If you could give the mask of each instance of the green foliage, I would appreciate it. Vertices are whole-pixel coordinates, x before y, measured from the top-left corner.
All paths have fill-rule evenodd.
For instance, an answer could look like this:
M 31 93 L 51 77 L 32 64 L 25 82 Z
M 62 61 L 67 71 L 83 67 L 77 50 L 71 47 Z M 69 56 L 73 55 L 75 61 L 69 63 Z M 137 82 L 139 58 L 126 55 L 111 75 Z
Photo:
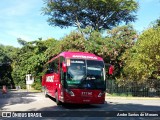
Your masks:
M 157 20 L 153 22 L 153 28 L 159 27 L 160 25 L 160 18 L 157 19 Z
M 15 52 L 16 54 L 17 49 L 11 46 L 6 46 L 0 45 L 0 86 L 3 85 L 11 86 L 10 85 L 12 84 L 14 87 L 14 83 L 13 80 L 11 76 L 12 68 L 11 64 L 15 56 Z
M 42 75 L 43 64 L 44 65 L 48 59 L 45 54 L 46 50 L 50 47 L 55 40 L 53 39 L 49 39 L 45 41 L 43 41 L 39 40 L 30 42 L 27 42 L 23 40 L 20 40 L 24 43 L 22 47 L 18 52 L 17 50 L 17 57 L 12 64 L 13 68 L 12 77 L 16 85 L 20 85 L 24 86 L 26 81 L 25 82 L 25 78 L 26 74 L 31 74 L 35 77 L 33 78 L 40 79 Z M 36 89 L 38 89 L 38 82 L 37 80 L 35 84 Z
M 151 28 L 143 32 L 142 36 L 141 34 L 140 36 L 134 47 L 130 49 L 128 49 L 122 57 L 123 62 L 124 60 L 125 66 L 123 70 L 124 72 L 123 78 L 126 80 L 126 82 L 130 82 L 133 81 L 138 84 L 145 83 L 148 79 L 148 78 L 152 79 L 156 79 L 158 80 L 160 76 L 160 46 L 160 27 L 156 27 L 158 28 Z M 127 80 L 132 80 L 130 81 Z
M 135 21 L 136 17 L 134 14 L 137 11 L 138 7 L 138 3 L 134 0 L 49 0 L 51 1 L 45 0 L 45 5 L 46 5 L 43 9 L 44 14 L 49 16 L 48 20 L 49 24 L 55 26 L 64 27 L 75 26 L 79 28 L 86 28 L 87 26 L 91 26 L 96 30 L 109 29 L 118 25 L 123 22 L 127 23 Z
M 40 79 L 36 79 L 32 85 L 32 87 L 36 90 L 42 90 L 41 81 Z
M 28 43 L 26 41 L 20 38 L 17 38 L 17 42 L 21 45 L 24 46 Z
M 114 93 L 108 96 L 119 97 L 132 97 L 134 96 L 130 93 Z
M 85 51 L 85 45 L 86 47 L 85 42 L 85 40 L 82 34 L 79 32 L 73 31 L 75 32 L 72 32 L 64 38 L 63 39 L 61 42 L 61 50 L 64 51 L 69 51 L 67 50 L 74 51 Z
M 26 89 L 26 83 L 23 79 L 23 81 L 19 81 L 19 83 L 17 85 L 21 87 L 21 89 Z
M 6 55 L 6 51 L 8 54 L 9 50 L 7 50 L 5 46 L 1 45 L 0 46 L 0 62 L 1 66 L 3 64 L 8 64 L 12 61 L 11 60 L 8 55 L 7 53 Z

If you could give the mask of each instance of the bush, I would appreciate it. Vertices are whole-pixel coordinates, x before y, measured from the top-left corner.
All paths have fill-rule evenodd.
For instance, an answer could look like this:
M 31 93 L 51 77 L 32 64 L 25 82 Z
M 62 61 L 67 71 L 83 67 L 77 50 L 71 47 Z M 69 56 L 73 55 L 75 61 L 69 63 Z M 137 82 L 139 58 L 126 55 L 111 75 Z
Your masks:
M 20 89 L 26 89 L 26 83 L 24 81 L 21 81 L 16 85 L 19 86 L 22 88 Z
M 42 88 L 41 83 L 39 79 L 35 80 L 35 81 L 32 85 L 32 87 L 36 90 L 41 90 Z
M 42 88 L 41 84 L 37 83 L 36 83 L 34 87 L 35 90 L 41 90 Z

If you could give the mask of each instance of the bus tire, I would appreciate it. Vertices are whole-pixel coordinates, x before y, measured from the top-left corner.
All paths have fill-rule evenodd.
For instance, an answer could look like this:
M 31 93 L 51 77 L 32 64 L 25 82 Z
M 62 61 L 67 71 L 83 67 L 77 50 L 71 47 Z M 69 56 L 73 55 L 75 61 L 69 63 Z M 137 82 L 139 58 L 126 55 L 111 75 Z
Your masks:
M 58 99 L 58 92 L 56 92 L 55 95 L 56 104 L 59 105 L 61 105 L 61 103 Z

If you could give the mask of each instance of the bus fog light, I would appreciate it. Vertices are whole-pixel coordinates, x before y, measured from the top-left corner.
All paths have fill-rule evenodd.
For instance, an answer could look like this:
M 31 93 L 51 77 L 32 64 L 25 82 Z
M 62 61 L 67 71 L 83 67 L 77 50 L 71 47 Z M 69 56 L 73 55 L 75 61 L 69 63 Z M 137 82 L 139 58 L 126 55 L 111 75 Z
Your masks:
M 99 97 L 103 97 L 101 96 L 105 94 L 105 92 L 100 92 L 98 96 Z

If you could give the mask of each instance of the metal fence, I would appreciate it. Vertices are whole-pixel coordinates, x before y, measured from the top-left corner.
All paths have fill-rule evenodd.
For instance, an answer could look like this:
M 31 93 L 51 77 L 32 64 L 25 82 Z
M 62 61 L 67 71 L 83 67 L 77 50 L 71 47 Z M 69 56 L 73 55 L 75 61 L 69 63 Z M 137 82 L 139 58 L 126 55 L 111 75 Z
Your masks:
M 146 97 L 160 97 L 160 81 L 157 83 L 153 85 L 152 83 L 151 85 L 151 82 L 146 83 L 142 85 L 131 85 L 133 84 L 121 86 L 117 84 L 116 84 L 115 80 L 108 80 L 107 83 L 107 87 L 108 93 L 113 94 L 119 95 L 130 96 Z

